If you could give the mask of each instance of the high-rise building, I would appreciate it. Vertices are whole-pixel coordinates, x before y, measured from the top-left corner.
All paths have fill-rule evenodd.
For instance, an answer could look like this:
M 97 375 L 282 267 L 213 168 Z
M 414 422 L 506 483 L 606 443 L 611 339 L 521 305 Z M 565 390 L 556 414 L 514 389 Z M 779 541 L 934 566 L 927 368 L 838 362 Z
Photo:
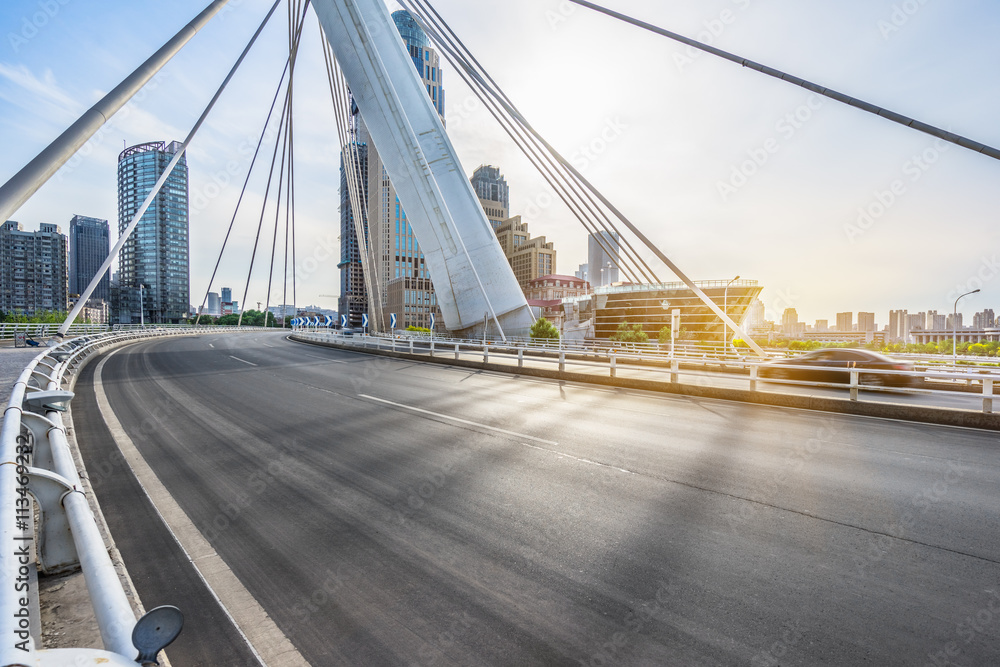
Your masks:
M 208 295 L 207 304 L 205 314 L 216 317 L 222 315 L 221 299 L 219 294 L 214 292 L 209 292 Z
M 814 331 L 818 333 L 824 333 L 829 331 L 829 321 L 825 319 L 815 321 Z
M 110 252 L 109 229 L 109 221 L 78 215 L 74 215 L 70 222 L 69 246 L 70 250 L 69 257 L 70 268 L 69 273 L 69 294 L 80 295 L 85 291 Z M 91 299 L 109 300 L 109 291 L 110 271 L 107 271 L 92 294 Z
M 936 310 L 931 310 L 927 312 L 926 326 L 923 328 L 926 330 L 941 331 L 945 329 L 947 323 L 945 314 L 938 314 Z
M 892 310 L 889 314 L 888 341 L 892 342 L 904 342 L 908 340 L 909 334 L 909 315 L 907 310 Z
M 498 240 L 522 290 L 526 290 L 529 282 L 541 277 L 556 273 L 556 252 L 552 243 L 546 241 L 544 236 L 532 238 L 528 230 L 527 223 L 523 223 L 520 216 L 516 216 L 503 222 L 496 231 Z
M 348 327 L 362 327 L 364 315 L 368 313 L 368 294 L 365 281 L 362 253 L 369 242 L 368 225 L 363 212 L 354 212 L 349 184 L 350 170 L 353 166 L 356 186 L 363 200 L 367 202 L 369 187 L 368 174 L 368 145 L 356 141 L 360 118 L 355 114 L 351 120 L 351 142 L 342 149 L 340 170 L 341 258 L 338 267 L 341 273 L 341 291 L 338 303 L 338 313 L 348 316 Z M 358 236 L 358 222 L 364 239 L 359 243 Z
M 907 321 L 907 331 L 911 332 L 924 329 L 927 322 L 927 312 L 921 312 L 916 314 L 908 315 L 906 319 Z M 907 342 L 911 342 L 908 335 Z
M 189 310 L 189 196 L 187 158 L 182 156 L 157 195 L 124 245 L 119 258 L 119 288 L 121 292 L 119 319 L 129 323 L 180 323 L 187 317 Z M 118 171 L 119 235 L 124 232 L 170 161 L 181 147 L 180 142 L 151 142 L 128 147 L 119 156 Z
M 588 281 L 589 285 L 589 277 L 588 264 L 580 264 L 577 271 L 574 274 L 575 277 L 582 280 Z
M 0 311 L 8 313 L 17 312 L 28 314 L 68 310 L 68 240 L 56 224 L 41 223 L 38 232 L 25 232 L 19 222 L 7 221 L 0 228 Z
M 226 302 L 232 302 L 232 289 L 228 287 L 222 287 L 221 290 L 221 301 Z
M 794 335 L 802 333 L 805 328 L 805 323 L 799 322 L 797 312 L 795 308 L 786 308 L 783 313 L 782 318 L 782 331 L 787 335 Z
M 619 257 L 619 238 L 616 232 L 599 231 L 595 234 L 591 234 L 588 240 L 588 265 L 589 281 L 591 285 L 596 287 L 609 285 L 620 280 L 618 267 Z
M 946 328 L 950 330 L 952 329 L 963 330 L 963 313 L 958 313 L 956 314 L 947 314 L 946 318 Z
M 975 314 L 973 321 L 973 329 L 977 329 L 993 328 L 995 325 L 995 317 L 993 309 L 986 309 Z
M 443 321 L 423 254 L 378 153 L 362 121 L 359 141 L 368 146 L 368 231 L 370 248 L 374 258 L 373 276 L 369 278 L 375 291 L 376 313 L 370 313 L 370 326 L 385 330 L 390 326 L 390 314 L 397 314 L 396 328 L 406 328 L 410 326 L 430 327 L 432 315 L 436 317 L 436 328 L 442 328 Z M 420 27 L 407 11 L 393 12 L 392 17 L 435 109 L 444 121 L 445 99 L 439 56 Z
M 875 314 L 868 312 L 858 312 L 858 322 L 857 331 L 875 331 L 876 329 Z
M 487 217 L 495 232 L 503 221 L 509 218 L 509 188 L 505 179 L 498 167 L 483 165 L 476 169 L 470 181 L 479 198 Z
M 853 313 L 850 312 L 837 313 L 837 331 L 842 332 L 849 332 L 854 330 L 853 323 Z

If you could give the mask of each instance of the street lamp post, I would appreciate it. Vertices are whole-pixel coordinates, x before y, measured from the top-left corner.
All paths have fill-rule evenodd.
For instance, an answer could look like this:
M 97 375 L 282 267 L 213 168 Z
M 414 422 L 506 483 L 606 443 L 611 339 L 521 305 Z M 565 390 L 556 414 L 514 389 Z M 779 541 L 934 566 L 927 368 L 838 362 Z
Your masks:
M 953 366 L 957 366 L 957 304 L 960 299 L 966 296 L 980 292 L 980 288 L 963 294 L 956 298 L 953 311 Z
M 143 297 L 144 283 L 140 283 L 139 287 L 140 293 L 140 324 L 144 329 L 144 301 Z
M 727 283 L 724 293 L 724 303 L 723 312 L 728 315 L 728 311 L 727 307 L 728 303 L 728 290 L 731 284 L 741 277 L 738 275 Z M 727 351 L 729 346 L 729 334 L 724 323 L 723 329 L 724 337 L 724 351 Z

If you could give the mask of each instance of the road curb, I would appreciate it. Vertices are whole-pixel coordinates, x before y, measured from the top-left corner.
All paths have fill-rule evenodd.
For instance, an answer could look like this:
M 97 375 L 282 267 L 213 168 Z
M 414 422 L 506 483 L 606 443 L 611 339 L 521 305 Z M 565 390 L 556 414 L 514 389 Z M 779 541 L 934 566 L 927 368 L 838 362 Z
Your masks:
M 775 407 L 782 407 L 915 422 L 948 426 L 1000 431 L 1000 415 L 967 410 L 921 407 L 888 403 L 863 402 L 840 399 L 764 392 L 617 377 L 613 378 L 594 375 L 475 361 L 363 348 L 331 342 L 314 341 L 291 333 L 289 340 L 306 344 L 401 359 L 535 377 L 696 397 L 735 401 Z

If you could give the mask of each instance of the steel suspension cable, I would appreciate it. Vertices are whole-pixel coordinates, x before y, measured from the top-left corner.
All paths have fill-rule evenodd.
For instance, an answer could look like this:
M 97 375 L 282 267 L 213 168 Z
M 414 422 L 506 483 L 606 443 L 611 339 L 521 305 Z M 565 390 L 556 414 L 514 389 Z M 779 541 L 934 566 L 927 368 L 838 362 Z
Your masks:
M 127 240 L 168 179 L 174 168 L 184 155 L 188 147 L 250 51 L 281 1 L 276 0 L 195 124 L 182 144 L 168 164 L 129 224 L 122 232 L 117 242 L 105 261 L 95 274 L 91 282 L 58 330 L 58 336 L 64 336 L 72 323 L 79 314 Z
M 705 52 L 735 63 L 741 66 L 792 84 L 858 109 L 941 139 L 995 159 L 1000 159 L 1000 150 L 990 146 L 850 96 L 820 85 L 703 43 L 585 0 L 568 0 L 573 3 Z
M 636 282 L 660 282 L 655 273 L 635 250 L 626 236 L 617 229 L 605 211 L 600 208 L 588 191 L 572 178 L 550 154 L 493 98 L 509 100 L 481 65 L 430 4 L 417 1 L 422 8 L 426 5 L 425 13 L 410 11 L 432 36 L 456 67 L 458 73 L 531 162 L 570 209 L 612 262 L 630 279 Z M 604 236 L 594 231 L 598 226 L 610 235 L 614 233 L 624 244 L 623 252 L 615 251 Z M 628 259 L 636 267 L 631 271 L 617 259 Z M 426 25 L 429 20 L 435 27 Z M 494 85 L 487 84 L 484 77 Z
M 517 109 L 510 100 L 504 95 L 496 97 L 505 110 L 539 141 L 575 179 L 589 190 L 662 262 L 714 313 L 752 348 L 755 353 L 762 358 L 766 356 L 763 350 L 712 300 L 671 260 L 587 179 L 548 142 L 536 130 Z M 439 15 L 434 12 L 443 23 L 447 25 Z M 497 88 L 495 82 L 490 77 L 490 81 Z M 400 0 L 401 4 L 407 0 Z

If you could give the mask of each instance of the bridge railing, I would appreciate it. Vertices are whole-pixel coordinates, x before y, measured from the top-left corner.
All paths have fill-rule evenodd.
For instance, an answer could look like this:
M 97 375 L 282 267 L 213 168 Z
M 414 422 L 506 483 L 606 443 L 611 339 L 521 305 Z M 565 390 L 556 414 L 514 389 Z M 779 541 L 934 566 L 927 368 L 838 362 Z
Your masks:
M 689 382 L 700 383 L 723 379 L 734 387 L 757 392 L 764 381 L 770 386 L 832 388 L 847 389 L 851 401 L 871 400 L 881 394 L 934 395 L 954 399 L 957 391 L 967 394 L 981 387 L 983 413 L 993 413 L 994 388 L 1000 385 L 1000 373 L 990 368 L 947 369 L 915 367 L 913 371 L 870 368 L 823 368 L 812 365 L 780 364 L 752 359 L 712 358 L 699 355 L 669 354 L 612 348 L 581 351 L 541 345 L 508 344 L 466 340 L 393 336 L 342 335 L 334 331 L 297 331 L 301 337 L 319 342 L 334 342 L 361 349 L 375 349 L 433 356 L 452 355 L 455 359 L 472 358 L 487 363 L 504 363 L 521 368 L 527 363 L 554 367 L 563 372 L 572 367 L 577 371 L 614 377 L 626 370 L 635 377 L 677 383 L 686 376 Z M 847 378 L 845 382 L 816 381 L 793 376 L 824 371 L 838 373 Z
M 3 588 L 0 600 L 0 667 L 31 665 L 135 665 L 138 652 L 131 640 L 137 621 L 95 519 L 68 442 L 62 416 L 74 395 L 70 390 L 80 369 L 96 354 L 120 346 L 155 337 L 259 330 L 247 327 L 208 327 L 108 332 L 82 336 L 46 348 L 26 366 L 13 386 L 0 431 L 0 576 Z M 39 628 L 37 588 L 33 588 L 35 566 L 44 574 L 79 569 L 83 572 L 105 649 L 45 649 L 37 645 Z
M 14 338 L 16 333 L 24 333 L 31 337 L 47 337 L 55 334 L 61 325 L 57 324 L 17 323 L 0 323 L 0 340 Z M 109 326 L 104 324 L 74 324 L 69 327 L 68 336 L 90 335 L 109 331 Z

